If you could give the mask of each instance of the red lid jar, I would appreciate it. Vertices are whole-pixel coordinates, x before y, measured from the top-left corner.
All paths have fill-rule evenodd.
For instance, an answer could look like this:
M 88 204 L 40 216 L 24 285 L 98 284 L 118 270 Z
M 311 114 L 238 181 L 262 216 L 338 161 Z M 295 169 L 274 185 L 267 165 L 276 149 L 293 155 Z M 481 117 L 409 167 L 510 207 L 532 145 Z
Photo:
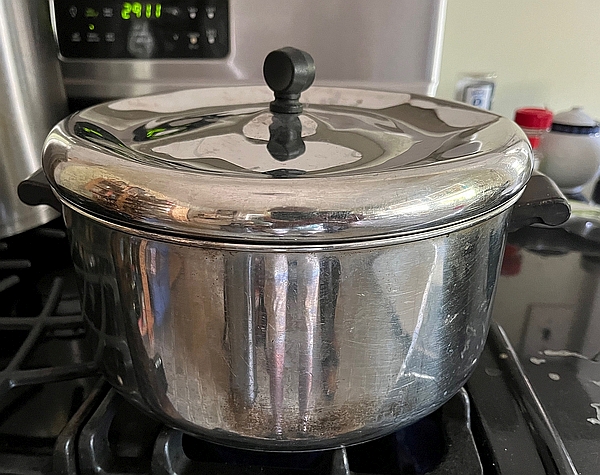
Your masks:
M 516 111 L 514 120 L 524 131 L 529 139 L 533 149 L 537 149 L 540 143 L 543 134 L 550 130 L 551 126 L 552 126 L 553 114 L 550 110 L 542 108 L 521 108 Z

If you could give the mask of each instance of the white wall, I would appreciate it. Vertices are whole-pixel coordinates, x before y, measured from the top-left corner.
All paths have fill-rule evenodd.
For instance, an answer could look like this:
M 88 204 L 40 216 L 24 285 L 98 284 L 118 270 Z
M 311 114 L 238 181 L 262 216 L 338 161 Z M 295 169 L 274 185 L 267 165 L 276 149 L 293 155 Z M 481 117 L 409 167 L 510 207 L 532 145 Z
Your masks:
M 493 111 L 512 118 L 515 109 L 524 106 L 546 106 L 555 112 L 568 109 L 573 105 L 581 105 L 593 118 L 600 119 L 600 0 L 448 0 L 440 82 L 437 97 L 453 99 L 455 83 L 462 72 L 496 72 L 497 83 Z

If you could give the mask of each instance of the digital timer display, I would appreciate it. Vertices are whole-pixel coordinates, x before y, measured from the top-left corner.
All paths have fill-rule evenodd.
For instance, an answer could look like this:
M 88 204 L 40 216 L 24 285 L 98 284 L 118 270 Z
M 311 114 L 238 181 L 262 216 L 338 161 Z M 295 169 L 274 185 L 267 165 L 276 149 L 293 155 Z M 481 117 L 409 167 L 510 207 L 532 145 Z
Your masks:
M 123 2 L 121 10 L 121 17 L 126 20 L 133 18 L 144 18 L 148 19 L 155 18 L 157 19 L 161 17 L 162 9 L 162 5 L 159 3 Z

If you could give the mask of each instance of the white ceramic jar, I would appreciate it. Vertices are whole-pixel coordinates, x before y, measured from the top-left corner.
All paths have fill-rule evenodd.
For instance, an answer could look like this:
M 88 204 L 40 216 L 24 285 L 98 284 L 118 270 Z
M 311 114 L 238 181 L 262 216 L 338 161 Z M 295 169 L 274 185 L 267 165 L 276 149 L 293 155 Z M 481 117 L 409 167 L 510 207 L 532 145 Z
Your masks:
M 597 176 L 600 165 L 600 126 L 579 107 L 575 107 L 570 110 L 555 115 L 551 131 L 542 140 L 539 148 L 543 158 L 540 166 L 540 170 L 554 180 L 562 191 L 570 194 L 579 193 L 585 185 Z

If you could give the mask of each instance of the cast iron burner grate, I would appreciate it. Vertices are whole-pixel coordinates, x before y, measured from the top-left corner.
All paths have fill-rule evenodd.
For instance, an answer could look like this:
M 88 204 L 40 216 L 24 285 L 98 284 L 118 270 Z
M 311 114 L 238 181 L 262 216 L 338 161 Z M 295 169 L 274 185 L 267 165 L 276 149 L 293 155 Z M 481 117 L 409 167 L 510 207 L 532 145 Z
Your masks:
M 68 264 L 68 249 L 64 231 L 52 226 L 40 228 L 0 242 L 0 472 L 5 473 L 24 474 L 53 472 L 53 458 L 57 439 L 66 424 L 89 394 L 97 373 L 97 366 L 85 350 L 83 321 L 76 290 L 72 284 L 70 265 L 64 267 L 65 257 Z
M 357 475 L 446 474 L 479 475 L 483 474 L 470 425 L 468 396 L 464 388 L 441 409 L 413 425 L 386 437 L 354 446 L 325 451 L 293 453 L 256 452 L 220 446 L 185 434 L 178 430 L 166 427 L 148 418 L 111 389 L 107 394 L 97 391 L 63 434 L 62 444 L 66 447 L 77 446 L 80 473 L 110 475 L 133 473 L 169 475 L 205 474 L 240 475 Z M 80 418 L 87 421 L 81 429 L 78 425 Z M 60 473 L 76 474 L 75 470 Z
M 34 317 L 6 317 L 0 319 L 0 332 L 6 332 L 23 330 L 28 332 L 27 336 L 5 368 L 0 373 L 0 399 L 12 389 L 28 385 L 34 385 L 74 379 L 88 376 L 96 371 L 97 367 L 94 361 L 60 365 L 52 367 L 32 368 L 25 368 L 24 363 L 27 356 L 31 354 L 36 343 L 44 336 L 64 334 L 64 330 L 70 331 L 74 337 L 83 324 L 82 314 L 72 315 L 57 315 L 53 313 L 57 309 L 61 293 L 63 282 L 62 278 L 56 277 L 53 281 L 48 298 L 40 314 Z M 18 277 L 12 276 L 2 280 L 10 284 L 17 281 Z

